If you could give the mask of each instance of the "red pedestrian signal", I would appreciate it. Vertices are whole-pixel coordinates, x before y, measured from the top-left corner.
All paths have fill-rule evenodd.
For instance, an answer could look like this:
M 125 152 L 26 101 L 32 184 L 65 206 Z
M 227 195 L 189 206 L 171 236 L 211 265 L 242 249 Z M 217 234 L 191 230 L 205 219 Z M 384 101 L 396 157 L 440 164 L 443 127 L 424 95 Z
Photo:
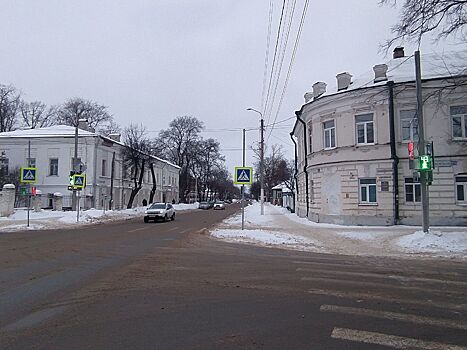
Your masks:
M 411 140 L 408 144 L 408 150 L 409 158 L 410 160 L 414 160 L 414 144 Z

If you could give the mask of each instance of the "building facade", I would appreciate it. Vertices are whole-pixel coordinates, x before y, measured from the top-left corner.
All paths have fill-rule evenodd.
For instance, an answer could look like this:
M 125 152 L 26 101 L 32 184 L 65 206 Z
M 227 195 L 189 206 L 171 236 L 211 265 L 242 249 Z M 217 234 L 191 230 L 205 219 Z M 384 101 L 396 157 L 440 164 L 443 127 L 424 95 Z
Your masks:
M 313 221 L 354 225 L 366 225 L 421 224 L 421 200 L 420 185 L 409 160 L 408 144 L 413 141 L 417 150 L 418 131 L 414 57 L 405 57 L 403 49 L 399 48 L 394 51 L 394 58 L 386 64 L 375 65 L 372 73 L 353 80 L 348 72 L 337 74 L 337 88 L 328 90 L 326 83 L 320 82 L 313 85 L 313 92 L 305 94 L 305 104 L 296 113 L 297 119 L 291 135 L 296 147 L 296 213 Z M 431 55 L 422 56 L 422 80 L 424 125 L 425 139 L 433 142 L 435 156 L 432 183 L 429 187 L 430 207 L 430 222 L 434 225 L 467 225 L 467 51 L 446 54 L 442 57 Z
M 70 173 L 73 168 L 73 161 L 75 145 L 75 127 L 60 125 L 56 126 L 27 130 L 17 130 L 0 134 L 0 151 L 2 168 L 8 172 L 28 165 L 28 150 L 30 141 L 30 164 L 38 169 L 35 187 L 42 192 L 43 208 L 52 207 L 52 200 L 54 193 L 59 192 L 63 195 L 64 207 L 71 207 L 71 198 L 72 192 L 68 190 Z M 112 135 L 105 137 L 83 129 L 78 129 L 78 160 L 82 165 L 83 170 L 86 175 L 86 188 L 80 192 L 80 206 L 84 208 L 109 208 L 112 197 L 112 209 L 126 208 L 134 181 L 130 178 L 131 171 L 125 167 L 123 160 L 123 151 L 126 146 L 120 142 L 120 135 Z M 156 177 L 156 191 L 153 201 L 178 202 L 179 194 L 179 167 L 165 160 L 151 156 L 148 162 L 153 164 Z M 144 200 L 148 201 L 153 184 L 151 171 L 147 166 L 144 172 L 142 187 L 134 201 L 132 206 L 141 206 Z

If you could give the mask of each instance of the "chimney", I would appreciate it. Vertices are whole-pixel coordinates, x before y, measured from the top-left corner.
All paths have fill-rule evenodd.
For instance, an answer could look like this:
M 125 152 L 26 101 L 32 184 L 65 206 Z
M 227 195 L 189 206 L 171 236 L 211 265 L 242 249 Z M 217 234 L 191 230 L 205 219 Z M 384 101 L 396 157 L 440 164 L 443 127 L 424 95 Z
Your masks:
M 344 72 L 336 75 L 338 88 L 338 91 L 344 90 L 348 88 L 351 83 L 351 82 L 352 75 L 351 74 L 347 72 Z
M 405 47 L 398 46 L 400 47 L 396 47 L 393 51 L 393 59 L 401 58 L 405 57 L 404 48 Z
M 388 70 L 388 66 L 385 64 L 377 64 L 379 65 L 375 65 L 373 68 L 375 74 L 374 83 L 380 82 L 383 81 L 387 81 L 388 79 L 386 74 Z
M 89 131 L 89 129 L 88 120 L 86 119 L 79 119 L 78 122 L 78 128 L 82 130 Z
M 109 134 L 108 137 L 113 140 L 117 142 L 121 142 L 121 134 L 117 133 L 111 133 L 113 134 Z
M 326 92 L 326 88 L 327 84 L 324 82 L 317 82 L 312 86 L 313 92 L 313 99 L 317 99 L 318 98 Z

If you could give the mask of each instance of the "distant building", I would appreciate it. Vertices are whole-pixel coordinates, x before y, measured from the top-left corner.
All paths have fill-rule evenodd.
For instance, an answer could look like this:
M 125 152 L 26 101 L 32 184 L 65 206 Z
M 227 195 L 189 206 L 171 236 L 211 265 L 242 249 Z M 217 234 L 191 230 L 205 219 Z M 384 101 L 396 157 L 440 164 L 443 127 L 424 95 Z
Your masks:
M 288 209 L 293 211 L 294 209 L 293 193 L 292 192 L 285 183 L 280 183 L 282 184 L 277 185 L 272 188 L 272 204 L 281 206 Z
M 337 87 L 329 90 L 326 83 L 318 82 L 313 85 L 313 91 L 305 94 L 305 104 L 296 113 L 297 119 L 291 134 L 296 146 L 297 185 L 296 210 L 298 215 L 317 222 L 364 225 L 421 224 L 421 203 L 420 184 L 409 165 L 407 146 L 410 140 L 417 142 L 418 132 L 414 58 L 405 56 L 402 47 L 394 50 L 394 58 L 385 64 L 374 65 L 372 73 L 353 79 L 352 75 L 346 72 L 337 75 Z M 422 68 L 425 132 L 425 139 L 434 143 L 435 165 L 432 184 L 429 188 L 430 204 L 430 223 L 436 225 L 467 225 L 467 50 L 438 56 L 433 54 L 422 55 Z
M 28 165 L 28 141 L 31 141 L 31 164 L 38 169 L 38 180 L 35 185 L 42 193 L 43 207 L 52 207 L 52 198 L 55 191 L 64 194 L 64 207 L 71 207 L 71 191 L 68 191 L 69 179 L 74 153 L 74 143 L 75 127 L 60 125 L 49 127 L 0 133 L 0 151 L 3 168 L 11 172 L 14 168 Z M 113 208 L 118 209 L 126 207 L 131 191 L 133 182 L 130 178 L 130 171 L 124 167 L 122 152 L 126 146 L 120 141 L 120 135 L 116 134 L 105 137 L 83 129 L 79 129 L 78 156 L 85 170 L 87 186 L 81 193 L 81 206 L 85 208 L 103 208 L 105 201 L 107 209 L 111 194 L 111 182 L 113 176 Z M 154 201 L 178 202 L 179 194 L 179 167 L 165 160 L 155 157 L 150 157 L 156 172 L 156 190 Z M 149 196 L 153 183 L 150 169 L 146 167 L 143 179 L 143 186 L 134 201 L 133 206 L 141 206 L 144 199 L 149 200 Z

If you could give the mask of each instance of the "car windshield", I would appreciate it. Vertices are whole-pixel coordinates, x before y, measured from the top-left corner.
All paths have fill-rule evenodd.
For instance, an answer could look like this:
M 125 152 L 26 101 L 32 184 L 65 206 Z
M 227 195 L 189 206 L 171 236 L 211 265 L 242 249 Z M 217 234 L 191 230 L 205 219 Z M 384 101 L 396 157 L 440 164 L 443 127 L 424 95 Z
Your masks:
M 207 202 L 203 202 L 199 203 L 202 205 L 209 204 Z
M 165 209 L 165 204 L 155 203 L 151 205 L 149 209 Z
M 216 201 L 216 204 L 222 204 L 225 202 L 221 201 Z

